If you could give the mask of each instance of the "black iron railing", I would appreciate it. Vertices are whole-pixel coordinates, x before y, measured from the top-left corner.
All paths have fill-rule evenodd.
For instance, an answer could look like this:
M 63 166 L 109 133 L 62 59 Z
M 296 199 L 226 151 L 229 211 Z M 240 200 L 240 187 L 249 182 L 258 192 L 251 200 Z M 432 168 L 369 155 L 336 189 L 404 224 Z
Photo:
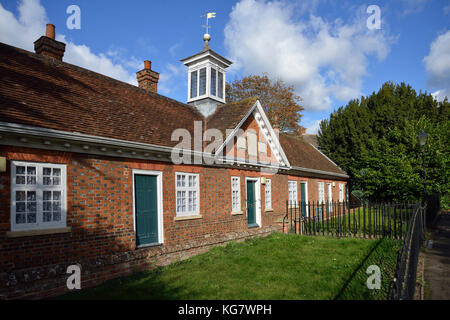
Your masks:
M 409 223 L 403 246 L 399 253 L 395 274 L 395 276 L 391 284 L 389 292 L 389 299 L 394 300 L 413 300 L 415 292 L 416 284 L 417 268 L 420 249 L 423 243 L 425 232 L 425 216 L 426 208 L 419 205 L 415 207 L 414 213 Z
M 404 239 L 407 232 L 407 228 L 408 222 L 411 218 L 418 203 L 414 202 L 390 203 L 369 203 L 357 204 L 346 202 L 292 202 L 286 201 L 286 214 L 283 220 L 283 231 L 286 232 L 309 235 L 330 235 L 338 237 L 343 237 L 354 236 L 368 238 L 374 238 L 387 237 L 399 239 Z

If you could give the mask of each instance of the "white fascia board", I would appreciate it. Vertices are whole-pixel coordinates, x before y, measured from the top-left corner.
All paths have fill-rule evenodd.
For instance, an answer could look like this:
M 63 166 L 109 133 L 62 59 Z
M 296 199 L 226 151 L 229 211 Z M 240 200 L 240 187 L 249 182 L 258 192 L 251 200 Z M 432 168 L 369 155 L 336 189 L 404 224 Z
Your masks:
M 200 62 L 198 61 L 203 60 L 214 59 L 215 60 L 222 65 L 223 65 L 223 68 L 226 68 L 230 66 L 230 64 L 226 61 L 215 55 L 214 55 L 207 51 L 207 52 L 197 55 L 196 55 L 180 61 L 185 65 L 188 66 L 193 63 L 196 62 Z
M 269 134 L 275 143 L 281 154 L 283 159 L 286 164 L 286 166 L 290 167 L 290 164 L 288 158 L 287 158 L 277 136 L 276 136 L 275 132 L 268 119 L 266 114 L 259 101 L 258 99 L 256 102 L 258 111 L 259 111 L 265 124 L 269 131 Z M 262 130 L 262 129 L 258 122 L 259 129 Z M 267 141 L 267 137 L 265 137 L 266 139 Z

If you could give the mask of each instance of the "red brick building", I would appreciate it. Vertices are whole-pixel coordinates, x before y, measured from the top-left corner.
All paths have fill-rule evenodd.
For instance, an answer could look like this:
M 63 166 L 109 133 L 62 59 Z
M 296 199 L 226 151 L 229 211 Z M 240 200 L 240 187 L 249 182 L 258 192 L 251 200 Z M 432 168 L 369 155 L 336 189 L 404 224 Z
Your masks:
M 82 287 L 92 286 L 106 280 L 205 251 L 214 245 L 280 230 L 280 222 L 286 211 L 286 201 L 344 200 L 344 191 L 348 176 L 329 159 L 300 137 L 278 132 L 268 120 L 257 98 L 228 104 L 225 100 L 225 70 L 232 63 L 210 49 L 207 37 L 203 50 L 198 54 L 183 60 L 189 71 L 189 88 L 188 105 L 157 94 L 159 74 L 151 69 L 150 61 L 145 62 L 145 68 L 137 73 L 139 88 L 64 62 L 65 44 L 54 40 L 54 27 L 49 25 L 47 34 L 35 42 L 36 54 L 0 43 L 0 298 L 36 298 L 59 294 L 66 291 L 67 266 L 79 264 L 82 271 Z

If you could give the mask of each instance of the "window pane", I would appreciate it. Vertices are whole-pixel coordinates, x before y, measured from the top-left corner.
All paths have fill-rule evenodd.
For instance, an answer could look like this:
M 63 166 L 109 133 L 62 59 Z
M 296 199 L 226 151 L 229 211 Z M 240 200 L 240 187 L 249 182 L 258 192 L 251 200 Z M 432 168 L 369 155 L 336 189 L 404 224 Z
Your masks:
M 36 201 L 36 192 L 34 191 L 31 191 L 27 192 L 27 201 Z
M 25 202 L 17 202 L 16 205 L 16 211 L 17 213 L 21 213 L 25 212 Z
M 61 193 L 60 191 L 57 191 L 53 192 L 53 200 L 61 200 Z
M 36 175 L 36 168 L 34 167 L 27 167 L 27 174 L 30 175 Z
M 200 96 L 206 94 L 206 68 L 202 68 L 200 71 L 200 81 L 199 94 Z
M 198 75 L 197 71 L 193 71 L 195 72 L 191 72 L 191 98 L 197 97 L 197 82 L 198 80 L 197 75 Z
M 17 191 L 16 194 L 16 201 L 25 201 L 25 191 Z
M 36 211 L 36 202 L 27 202 L 27 212 L 31 213 L 35 213 Z
M 53 180 L 53 185 L 60 185 L 60 178 L 58 177 L 54 177 Z
M 224 79 L 223 78 L 223 73 L 219 72 L 218 73 L 218 96 L 219 98 L 223 98 L 223 87 L 224 89 L 223 83 Z
M 33 213 L 28 213 L 27 216 L 27 223 L 36 223 L 36 214 L 35 212 Z
M 55 201 L 54 203 L 53 201 L 53 209 L 54 213 L 56 211 L 60 211 L 61 209 L 61 203 L 59 201 Z
M 16 184 L 20 184 L 21 185 L 25 184 L 25 177 L 23 176 L 17 176 L 16 179 Z
M 52 207 L 52 203 L 49 201 L 44 201 L 43 204 L 43 210 L 46 211 L 51 211 Z
M 61 176 L 61 169 L 57 168 L 56 168 L 54 169 L 53 170 L 53 175 L 55 176 L 59 176 L 57 177 Z
M 23 166 L 17 166 L 16 169 L 16 174 L 25 174 L 25 167 Z
M 27 185 L 35 185 L 36 183 L 36 177 L 34 176 L 27 176 Z
M 16 224 L 24 224 L 26 222 L 25 218 L 25 214 L 17 214 L 16 217 Z
M 57 222 L 61 221 L 61 213 L 59 210 L 58 212 L 54 212 L 53 215 L 53 221 Z
M 211 68 L 211 89 L 210 91 L 211 95 L 215 96 L 217 95 L 217 91 L 216 87 L 217 83 L 217 71 L 215 69 Z
M 43 195 L 44 200 L 50 200 L 52 199 L 51 197 L 51 193 L 52 195 L 51 191 L 45 191 L 44 190 Z
M 43 177 L 43 184 L 46 185 L 51 185 L 51 178 L 49 177 Z
M 43 175 L 50 176 L 51 174 L 51 168 L 43 168 Z
M 44 212 L 43 215 L 43 221 L 46 222 L 51 222 L 52 220 L 52 216 L 51 212 Z

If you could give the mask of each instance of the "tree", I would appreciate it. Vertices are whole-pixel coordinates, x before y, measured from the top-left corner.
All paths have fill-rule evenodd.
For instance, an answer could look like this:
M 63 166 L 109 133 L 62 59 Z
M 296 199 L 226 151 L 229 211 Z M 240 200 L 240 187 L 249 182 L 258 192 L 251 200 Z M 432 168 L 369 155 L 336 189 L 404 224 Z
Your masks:
M 269 119 L 273 123 L 277 122 L 281 131 L 288 132 L 295 132 L 299 133 L 304 132 L 300 124 L 303 108 L 300 104 L 301 98 L 294 93 L 294 87 L 285 84 L 282 80 L 271 81 L 268 76 L 265 74 L 261 76 L 253 75 L 245 77 L 240 80 L 235 80 L 232 84 L 227 83 L 226 88 L 226 96 L 227 102 L 233 102 L 256 96 L 259 100 Z
M 429 135 L 426 151 L 427 179 L 427 193 L 441 191 L 444 200 L 450 196 L 450 104 L 447 99 L 439 103 L 429 94 L 415 91 L 412 87 L 403 83 L 398 85 L 388 82 L 377 93 L 351 101 L 344 107 L 339 108 L 326 120 L 321 122 L 318 140 L 321 150 L 342 168 L 348 172 L 351 177 L 352 188 L 360 191 L 369 199 L 389 200 L 420 199 L 423 187 L 421 150 L 416 137 L 423 128 Z

